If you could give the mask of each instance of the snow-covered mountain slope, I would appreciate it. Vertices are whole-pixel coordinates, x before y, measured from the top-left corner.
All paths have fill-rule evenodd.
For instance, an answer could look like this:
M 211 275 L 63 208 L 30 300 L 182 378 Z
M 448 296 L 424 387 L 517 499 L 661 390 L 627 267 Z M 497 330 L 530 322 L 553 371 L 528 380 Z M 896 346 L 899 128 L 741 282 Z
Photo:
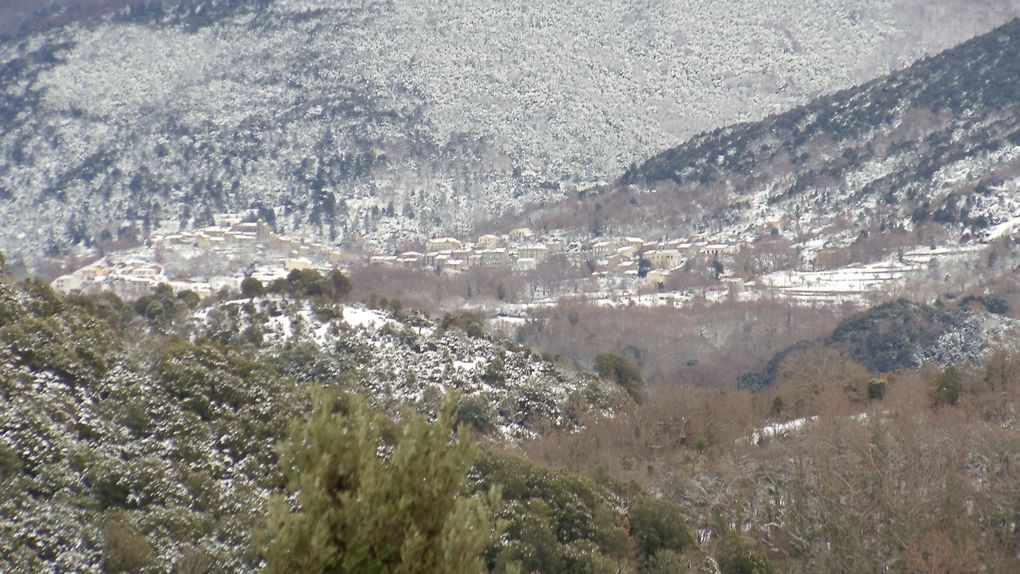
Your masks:
M 769 222 L 793 235 L 822 231 L 852 241 L 873 232 L 912 231 L 925 224 L 940 226 L 956 239 L 995 239 L 1020 215 L 1016 192 L 1020 189 L 1020 99 L 1020 19 L 897 73 L 755 123 L 732 126 L 699 136 L 681 146 L 660 153 L 628 172 L 623 182 L 638 185 L 599 197 L 607 225 L 676 233 L 702 229 L 744 231 Z
M 616 178 L 628 164 L 704 130 L 762 116 L 868 79 L 987 30 L 1019 12 L 1020 2 L 1011 1 L 828 0 L 806 4 L 795 0 L 597 2 L 448 1 L 182 0 L 149 4 L 105 21 L 73 25 L 7 41 L 0 46 L 0 213 L 0 249 L 30 256 L 115 232 L 125 219 L 188 224 L 207 222 L 212 211 L 258 208 L 288 232 L 310 232 L 338 241 L 364 237 L 379 244 L 467 225 L 478 217 L 510 211 L 529 202 L 562 197 L 561 185 Z

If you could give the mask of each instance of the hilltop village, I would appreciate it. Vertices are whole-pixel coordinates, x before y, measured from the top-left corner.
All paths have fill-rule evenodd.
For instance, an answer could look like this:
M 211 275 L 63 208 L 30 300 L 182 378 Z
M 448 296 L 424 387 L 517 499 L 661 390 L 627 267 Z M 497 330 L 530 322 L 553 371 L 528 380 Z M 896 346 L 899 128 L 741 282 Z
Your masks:
M 133 299 L 149 294 L 160 284 L 170 285 L 175 291 L 190 291 L 203 298 L 225 289 L 237 289 L 244 277 L 253 277 L 266 284 L 284 277 L 293 269 L 330 269 L 341 265 L 345 259 L 341 252 L 321 243 L 277 234 L 263 220 L 247 221 L 243 216 L 234 214 L 215 215 L 215 225 L 192 230 L 172 233 L 155 233 L 140 247 L 108 254 L 75 271 L 52 280 L 53 287 L 64 292 L 77 291 L 88 293 L 111 291 L 124 298 Z

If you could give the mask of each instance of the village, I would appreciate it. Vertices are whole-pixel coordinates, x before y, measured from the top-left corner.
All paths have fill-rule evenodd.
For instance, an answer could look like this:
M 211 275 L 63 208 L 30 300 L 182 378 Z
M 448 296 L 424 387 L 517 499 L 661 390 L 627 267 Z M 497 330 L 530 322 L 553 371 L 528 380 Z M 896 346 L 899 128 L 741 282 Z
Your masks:
M 648 241 L 638 237 L 607 238 L 589 242 L 567 241 L 559 237 L 542 238 L 528 228 L 517 228 L 504 235 L 482 235 L 473 242 L 465 242 L 452 237 L 440 237 L 426 241 L 424 252 L 407 251 L 394 255 L 373 255 L 369 257 L 370 264 L 430 269 L 439 272 L 458 272 L 478 268 L 503 268 L 519 273 L 529 273 L 554 256 L 561 255 L 575 265 L 590 264 L 592 273 L 597 276 L 643 277 L 650 284 L 661 283 L 670 272 L 682 268 L 690 258 L 701 256 L 720 258 L 735 254 L 741 249 L 739 244 L 711 243 L 707 241 L 691 242 L 679 239 Z
M 351 270 L 364 265 L 429 272 L 453 277 L 465 273 L 508 273 L 538 285 L 520 305 L 551 305 L 562 299 L 585 301 L 599 306 L 682 306 L 695 299 L 709 303 L 730 300 L 746 301 L 776 298 L 807 305 L 866 303 L 876 294 L 904 289 L 910 279 L 935 270 L 938 261 L 950 262 L 972 258 L 980 246 L 963 246 L 935 251 L 920 249 L 865 265 L 853 264 L 813 270 L 805 260 L 806 249 L 784 254 L 785 261 L 751 274 L 740 268 L 760 254 L 752 238 L 724 241 L 715 238 L 646 240 L 639 237 L 580 239 L 557 234 L 541 235 L 528 228 L 518 228 L 501 235 L 484 234 L 469 242 L 453 237 L 428 238 L 419 248 L 390 254 L 346 252 L 320 242 L 277 234 L 268 224 L 247 214 L 216 214 L 213 225 L 188 231 L 156 230 L 138 247 L 107 253 L 81 267 L 51 281 L 54 288 L 64 292 L 112 292 L 128 300 L 151 294 L 162 283 L 178 292 L 189 291 L 202 298 L 238 289 L 243 278 L 252 277 L 267 285 L 296 269 Z M 561 289 L 552 282 L 535 279 L 563 266 L 583 271 L 584 281 L 572 281 L 570 289 Z M 692 271 L 710 279 L 691 285 Z M 776 237 L 765 230 L 762 235 Z
M 245 277 L 253 277 L 266 285 L 296 269 L 331 269 L 345 262 L 345 256 L 341 252 L 321 243 L 300 238 L 278 235 L 262 220 L 248 221 L 243 215 L 221 214 L 215 216 L 215 225 L 188 231 L 155 233 L 140 247 L 110 253 L 72 272 L 56 278 L 51 283 L 54 288 L 64 292 L 79 291 L 85 293 L 110 291 L 125 299 L 133 299 L 149 294 L 160 284 L 167 284 L 176 291 L 191 291 L 203 299 L 224 289 L 236 291 Z

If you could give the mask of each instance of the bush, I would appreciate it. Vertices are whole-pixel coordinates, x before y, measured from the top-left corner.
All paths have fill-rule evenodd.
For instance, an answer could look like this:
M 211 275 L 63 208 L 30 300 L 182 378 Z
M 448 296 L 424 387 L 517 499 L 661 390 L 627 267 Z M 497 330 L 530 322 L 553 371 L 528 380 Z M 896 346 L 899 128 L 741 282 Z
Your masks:
M 290 272 L 285 280 L 275 280 L 270 286 L 269 291 L 276 293 L 285 293 L 295 296 L 301 296 L 315 298 L 323 298 L 338 301 L 346 299 L 350 293 L 352 288 L 350 280 L 341 272 L 335 269 L 329 272 L 327 276 L 323 276 L 320 272 L 310 269 L 295 269 Z
M 758 545 L 735 532 L 731 531 L 722 536 L 717 545 L 715 555 L 720 574 L 775 574 L 775 569 L 765 554 Z
M 265 288 L 261 281 L 253 277 L 245 277 L 240 284 L 241 292 L 243 297 L 251 299 L 262 296 L 265 292 Z
M 596 356 L 594 364 L 596 372 L 602 377 L 612 381 L 620 386 L 639 404 L 643 402 L 645 397 L 645 384 L 639 368 L 632 362 L 626 358 L 612 353 L 602 353 Z
M 493 422 L 495 418 L 495 412 L 489 400 L 481 396 L 476 395 L 461 399 L 456 412 L 456 421 L 460 424 L 465 424 L 479 432 L 485 433 L 492 429 Z
M 0 444 L 0 480 L 16 475 L 21 471 L 22 465 L 21 461 L 16 451 L 10 446 L 6 444 Z
M 934 403 L 936 407 L 941 406 L 955 406 L 958 402 L 961 390 L 962 376 L 956 367 L 950 365 L 938 375 L 935 380 L 935 394 Z
M 693 539 L 687 529 L 683 518 L 675 507 L 667 503 L 655 500 L 647 496 L 640 496 L 630 505 L 629 516 L 631 533 L 636 540 L 643 559 L 648 559 L 664 550 L 681 552 L 694 545 Z
M 107 573 L 112 574 L 135 571 L 145 567 L 153 562 L 155 553 L 152 546 L 140 531 L 122 512 L 112 512 L 107 514 L 104 520 L 103 536 L 104 540 L 103 555 L 104 568 Z
M 675 551 L 669 550 L 664 550 L 657 553 L 648 560 L 644 569 L 644 574 L 683 574 L 691 571 L 688 562 L 683 555 Z
M 439 325 L 440 329 L 444 331 L 452 328 L 456 328 L 465 332 L 469 337 L 476 338 L 481 338 L 485 335 L 481 316 L 476 313 L 465 311 L 455 313 L 448 313 L 444 315 Z
M 871 379 L 867 385 L 867 396 L 869 400 L 880 400 L 884 398 L 887 385 L 885 381 L 881 379 Z
M 268 572 L 404 572 L 409 574 L 479 572 L 483 570 L 482 553 L 498 531 L 493 517 L 499 502 L 498 489 L 493 488 L 483 496 L 468 496 L 466 474 L 475 450 L 463 432 L 453 436 L 455 401 L 446 399 L 436 424 L 429 424 L 423 417 L 408 415 L 394 440 L 385 439 L 387 423 L 383 417 L 369 412 L 365 399 L 351 398 L 348 413 L 341 413 L 337 397 L 318 390 L 310 418 L 296 422 L 280 459 L 298 503 L 293 511 L 283 497 L 277 496 L 271 504 L 264 549 Z
M 626 519 L 615 510 L 619 494 L 583 478 L 565 471 L 548 469 L 512 455 L 486 450 L 473 469 L 478 478 L 476 493 L 496 485 L 501 487 L 506 504 L 502 517 L 508 525 L 504 543 L 491 546 L 488 552 L 490 563 L 500 565 L 519 564 L 525 572 L 586 572 L 601 571 L 606 564 L 614 564 L 613 572 L 625 570 L 630 557 L 631 541 L 625 525 Z

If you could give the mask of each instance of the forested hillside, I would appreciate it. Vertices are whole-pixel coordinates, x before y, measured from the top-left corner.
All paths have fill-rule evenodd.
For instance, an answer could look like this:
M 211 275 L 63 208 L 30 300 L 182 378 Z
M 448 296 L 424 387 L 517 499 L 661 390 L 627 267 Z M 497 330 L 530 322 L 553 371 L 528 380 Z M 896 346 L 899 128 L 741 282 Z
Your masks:
M 902 235 L 915 245 L 933 244 L 947 236 L 954 241 L 985 240 L 994 235 L 996 226 L 1020 215 L 1015 196 L 1020 175 L 1020 139 L 1016 93 L 1020 85 L 1017 54 L 1020 49 L 1020 19 L 998 29 L 890 75 L 754 123 L 739 124 L 708 132 L 631 167 L 618 185 L 562 205 L 538 209 L 527 216 L 551 227 L 575 227 L 603 234 L 645 233 L 687 237 L 706 232 L 728 236 L 753 236 L 767 224 L 800 241 L 820 239 L 844 246 L 882 234 L 890 246 Z
M 592 376 L 563 372 L 523 349 L 484 334 L 477 322 L 452 317 L 435 324 L 425 316 L 341 305 L 321 278 L 298 274 L 261 297 L 199 303 L 194 294 L 166 289 L 128 304 L 113 296 L 61 296 L 37 278 L 19 282 L 0 274 L 0 445 L 0 569 L 11 572 L 78 571 L 254 571 L 262 559 L 252 534 L 264 526 L 266 501 L 287 485 L 275 450 L 293 420 L 307 417 L 311 386 L 367 396 L 377 408 L 399 418 L 407 407 L 434 414 L 448 392 L 459 392 L 455 421 L 483 441 L 495 445 L 560 429 L 577 428 L 628 404 L 625 390 Z M 626 526 L 627 501 L 649 496 L 638 490 L 601 486 L 492 453 L 474 475 L 480 493 L 493 484 L 507 484 L 506 500 L 545 498 L 541 512 L 531 505 L 506 507 L 512 533 L 491 551 L 505 565 L 531 555 L 531 546 L 541 544 L 542 556 L 569 564 L 603 560 L 633 568 L 649 556 L 632 553 L 628 537 L 646 535 Z M 518 471 L 508 472 L 506 464 L 546 478 L 511 490 Z M 591 511 L 602 518 L 591 530 L 576 514 Z M 552 537 L 534 538 L 529 528 L 543 526 Z M 585 497 L 581 508 L 566 505 L 574 494 Z
M 443 230 L 460 231 L 479 219 L 515 211 L 532 202 L 557 200 L 589 182 L 615 179 L 628 165 L 704 130 L 761 117 L 869 79 L 989 29 L 1018 13 L 1018 3 L 897 0 L 888 3 L 830 1 L 744 0 L 736 3 L 655 1 L 639 4 L 469 1 L 451 8 L 447 2 L 336 2 L 296 0 L 191 0 L 141 3 L 105 18 L 16 36 L 0 44 L 0 215 L 10 224 L 0 230 L 0 248 L 24 258 L 61 254 L 72 244 L 104 243 L 145 233 L 157 225 L 201 226 L 216 212 L 254 208 L 281 231 L 388 247 Z

